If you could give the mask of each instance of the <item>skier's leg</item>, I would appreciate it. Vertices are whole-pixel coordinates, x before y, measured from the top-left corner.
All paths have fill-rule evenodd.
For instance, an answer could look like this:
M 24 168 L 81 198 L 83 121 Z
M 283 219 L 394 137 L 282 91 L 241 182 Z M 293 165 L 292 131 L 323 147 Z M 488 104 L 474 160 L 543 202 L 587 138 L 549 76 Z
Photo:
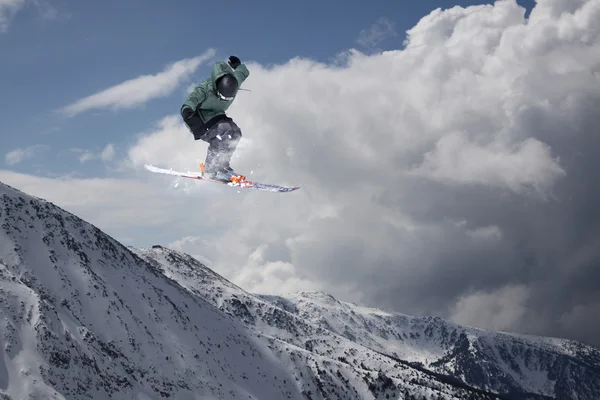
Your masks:
M 220 139 L 217 145 L 220 150 L 224 156 L 224 160 L 223 167 L 231 172 L 232 170 L 230 165 L 230 161 L 233 155 L 242 136 L 241 130 L 234 121 L 230 119 L 223 123 L 223 130 L 221 135 L 220 133 Z
M 241 138 L 242 134 L 240 129 L 230 118 L 219 123 L 207 132 L 203 139 L 209 143 L 205 165 L 205 170 L 210 177 L 218 177 L 228 179 L 229 176 L 238 175 L 230 166 L 230 160 Z

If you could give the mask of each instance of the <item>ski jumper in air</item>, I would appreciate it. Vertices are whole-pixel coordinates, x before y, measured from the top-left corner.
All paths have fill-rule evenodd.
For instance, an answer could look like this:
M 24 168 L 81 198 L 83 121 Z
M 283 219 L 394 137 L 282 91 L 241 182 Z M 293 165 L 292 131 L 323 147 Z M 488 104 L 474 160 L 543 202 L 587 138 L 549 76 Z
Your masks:
M 203 168 L 205 176 L 210 179 L 228 181 L 233 178 L 238 179 L 245 179 L 245 177 L 235 172 L 230 165 L 231 158 L 242 136 L 241 130 L 233 120 L 225 113 L 233 102 L 241 85 L 249 75 L 247 67 L 235 56 L 230 56 L 227 63 L 222 61 L 214 64 L 212 68 L 211 76 L 193 89 L 182 106 L 180 111 L 184 121 L 193 135 L 195 140 L 203 140 L 209 144 Z

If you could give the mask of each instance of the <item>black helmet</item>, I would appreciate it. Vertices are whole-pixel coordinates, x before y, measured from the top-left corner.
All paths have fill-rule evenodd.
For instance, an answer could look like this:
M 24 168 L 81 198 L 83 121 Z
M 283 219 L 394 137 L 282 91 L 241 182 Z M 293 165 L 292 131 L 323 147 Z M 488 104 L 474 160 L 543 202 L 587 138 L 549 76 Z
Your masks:
M 236 94 L 238 90 L 238 82 L 236 78 L 231 74 L 226 74 L 217 80 L 217 93 L 221 99 L 229 101 L 233 99 Z

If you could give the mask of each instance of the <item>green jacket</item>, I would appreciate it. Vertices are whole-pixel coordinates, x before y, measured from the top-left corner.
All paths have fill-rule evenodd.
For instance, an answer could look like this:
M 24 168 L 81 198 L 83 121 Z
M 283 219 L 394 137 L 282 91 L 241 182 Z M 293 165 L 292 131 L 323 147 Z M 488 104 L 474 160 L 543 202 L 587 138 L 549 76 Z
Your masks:
M 224 115 L 226 111 L 234 101 L 224 101 L 219 98 L 216 93 L 216 80 L 227 73 L 233 74 L 237 80 L 240 87 L 245 80 L 249 75 L 249 71 L 245 65 L 241 63 L 235 70 L 227 63 L 222 61 L 214 64 L 210 77 L 195 87 L 188 96 L 181 109 L 187 107 L 197 111 L 204 123 L 219 115 Z

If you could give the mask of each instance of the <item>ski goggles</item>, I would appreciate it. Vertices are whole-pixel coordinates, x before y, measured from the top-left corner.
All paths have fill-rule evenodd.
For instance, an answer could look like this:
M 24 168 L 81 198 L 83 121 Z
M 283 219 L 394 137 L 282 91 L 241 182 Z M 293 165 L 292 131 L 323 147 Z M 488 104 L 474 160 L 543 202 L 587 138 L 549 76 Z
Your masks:
M 232 101 L 234 98 L 234 96 L 230 97 L 223 96 L 220 92 L 217 91 L 217 94 L 220 99 L 224 101 Z

